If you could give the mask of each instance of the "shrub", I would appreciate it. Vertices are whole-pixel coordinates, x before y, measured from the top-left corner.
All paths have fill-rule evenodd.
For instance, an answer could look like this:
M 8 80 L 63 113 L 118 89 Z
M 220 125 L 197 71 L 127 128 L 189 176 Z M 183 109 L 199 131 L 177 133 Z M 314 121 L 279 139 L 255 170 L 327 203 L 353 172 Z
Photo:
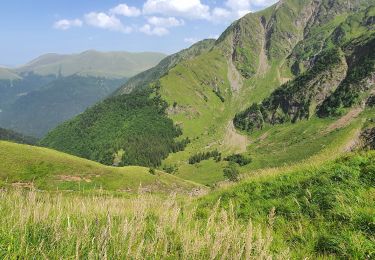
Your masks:
M 243 166 L 247 165 L 251 163 L 252 159 L 244 156 L 245 155 L 237 154 L 233 154 L 223 159 L 226 161 L 237 163 L 238 165 Z
M 234 163 L 230 163 L 224 170 L 224 176 L 230 181 L 235 182 L 239 181 L 239 172 L 236 167 Z
M 204 160 L 209 160 L 207 159 L 213 158 L 217 161 L 219 161 L 220 158 L 221 160 L 221 152 L 220 154 L 217 150 L 213 150 L 215 151 L 205 152 L 199 153 L 191 156 L 189 159 L 189 164 L 195 164 L 200 162 Z

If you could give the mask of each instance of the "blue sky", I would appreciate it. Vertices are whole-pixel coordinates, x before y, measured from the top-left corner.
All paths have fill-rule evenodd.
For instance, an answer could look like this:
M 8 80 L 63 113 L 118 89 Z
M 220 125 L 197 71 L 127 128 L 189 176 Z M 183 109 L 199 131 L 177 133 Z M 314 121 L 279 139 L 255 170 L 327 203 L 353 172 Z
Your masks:
M 103 51 L 113 51 L 117 50 L 134 52 L 145 51 L 157 51 L 169 54 L 189 46 L 196 41 L 207 38 L 217 37 L 232 22 L 248 12 L 262 9 L 276 2 L 275 0 L 117 0 L 2 0 L 0 4 L 0 23 L 1 29 L 0 52 L 0 65 L 16 66 L 24 63 L 44 53 L 76 53 L 91 49 Z

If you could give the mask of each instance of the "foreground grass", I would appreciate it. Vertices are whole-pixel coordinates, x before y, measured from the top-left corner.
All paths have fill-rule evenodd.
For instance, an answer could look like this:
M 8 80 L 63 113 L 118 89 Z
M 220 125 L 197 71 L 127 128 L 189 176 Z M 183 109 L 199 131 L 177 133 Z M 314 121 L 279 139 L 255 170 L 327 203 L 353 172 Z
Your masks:
M 141 195 L 132 199 L 124 199 L 112 197 L 71 195 L 59 193 L 42 193 L 34 191 L 14 190 L 0 191 L 0 258 L 5 259 L 43 258 L 62 259 L 82 258 L 87 259 L 212 259 L 220 257 L 224 259 L 243 259 L 248 258 L 265 259 L 272 256 L 270 249 L 272 241 L 272 212 L 268 224 L 263 227 L 252 225 L 251 221 L 239 222 L 233 209 L 225 210 L 219 209 L 218 205 L 210 210 L 209 216 L 205 219 L 197 218 L 195 208 L 187 208 L 182 205 L 172 196 L 167 199 L 163 200 L 156 196 Z
M 351 154 L 329 163 L 285 171 L 281 169 L 278 173 L 266 174 L 262 176 L 252 176 L 235 186 L 220 190 L 196 200 L 186 197 L 167 197 L 141 193 L 134 197 L 112 196 L 108 194 L 47 192 L 19 189 L 4 189 L 0 191 L 0 258 L 11 259 L 33 258 L 144 259 L 268 259 L 272 258 L 313 259 L 374 259 L 375 252 L 375 151 L 365 153 Z
M 274 239 L 271 249 L 277 251 L 281 249 L 290 248 L 291 257 L 297 259 L 308 257 L 312 259 L 320 258 L 373 259 L 375 255 L 375 152 L 364 153 L 348 155 L 329 163 L 321 164 L 313 164 L 309 167 L 296 167 L 282 170 L 259 173 L 238 185 L 218 191 L 200 200 L 199 215 L 206 216 L 209 210 L 219 198 L 224 209 L 234 208 L 237 218 L 245 220 L 250 218 L 257 224 L 266 224 L 269 210 L 275 209 Z

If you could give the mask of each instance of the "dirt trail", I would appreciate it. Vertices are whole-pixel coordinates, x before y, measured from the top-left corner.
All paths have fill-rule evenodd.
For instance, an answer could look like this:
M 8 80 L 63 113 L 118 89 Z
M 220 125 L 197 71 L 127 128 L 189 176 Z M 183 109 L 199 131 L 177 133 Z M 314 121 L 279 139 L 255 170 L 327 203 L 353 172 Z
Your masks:
M 356 107 L 351 110 L 345 115 L 330 125 L 324 132 L 325 133 L 329 133 L 337 129 L 343 128 L 344 127 L 348 125 L 353 119 L 357 118 L 362 111 L 363 111 L 363 107 Z
M 247 148 L 247 147 L 250 143 L 249 138 L 248 140 L 247 136 L 242 135 L 237 132 L 232 121 L 230 121 L 227 126 L 226 131 L 224 138 L 223 145 L 228 148 L 234 151 L 235 152 L 241 153 L 246 152 Z

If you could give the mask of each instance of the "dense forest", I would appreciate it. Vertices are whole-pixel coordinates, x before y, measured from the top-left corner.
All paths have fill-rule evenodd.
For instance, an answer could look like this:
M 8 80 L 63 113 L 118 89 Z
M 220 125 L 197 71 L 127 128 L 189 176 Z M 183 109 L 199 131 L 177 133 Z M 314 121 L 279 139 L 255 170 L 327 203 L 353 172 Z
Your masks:
M 167 157 L 169 153 L 183 150 L 189 142 L 188 138 L 177 142 L 175 139 L 182 134 L 181 129 L 175 126 L 172 120 L 167 117 L 165 111 L 168 105 L 160 96 L 156 89 L 146 88 L 142 88 L 142 90 L 136 90 L 129 94 L 113 97 L 102 102 L 89 109 L 84 113 L 73 119 L 61 125 L 47 135 L 41 142 L 41 144 L 55 149 L 110 165 L 114 164 L 115 159 L 119 166 L 131 165 L 150 166 L 160 166 L 161 160 Z

